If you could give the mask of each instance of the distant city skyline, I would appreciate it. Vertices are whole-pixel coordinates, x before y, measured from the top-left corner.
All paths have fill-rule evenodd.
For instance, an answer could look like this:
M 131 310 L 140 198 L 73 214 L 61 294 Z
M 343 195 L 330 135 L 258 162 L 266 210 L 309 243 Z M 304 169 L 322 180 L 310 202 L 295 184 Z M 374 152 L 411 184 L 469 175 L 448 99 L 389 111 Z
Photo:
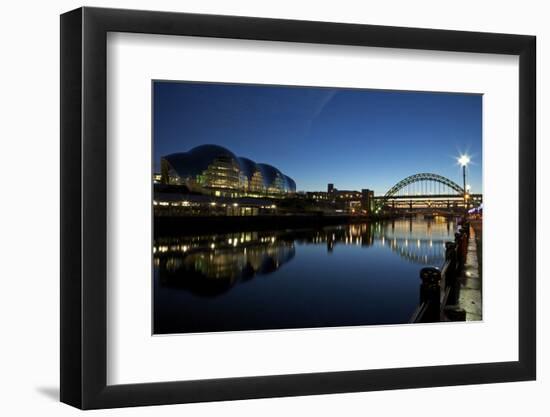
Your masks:
M 472 161 L 468 168 L 468 182 L 473 193 L 482 193 L 482 96 L 470 94 L 390 91 L 378 90 L 175 82 L 155 81 L 154 86 L 154 115 L 153 134 L 154 168 L 158 172 L 160 158 L 168 154 L 187 151 L 202 144 L 216 144 L 227 148 L 239 156 L 275 166 L 296 181 L 298 191 L 313 191 L 326 190 L 327 184 L 332 182 L 337 189 L 373 189 L 377 195 L 384 193 L 397 182 L 410 175 L 423 172 L 440 174 L 462 185 L 461 167 L 457 163 L 457 156 L 467 153 Z

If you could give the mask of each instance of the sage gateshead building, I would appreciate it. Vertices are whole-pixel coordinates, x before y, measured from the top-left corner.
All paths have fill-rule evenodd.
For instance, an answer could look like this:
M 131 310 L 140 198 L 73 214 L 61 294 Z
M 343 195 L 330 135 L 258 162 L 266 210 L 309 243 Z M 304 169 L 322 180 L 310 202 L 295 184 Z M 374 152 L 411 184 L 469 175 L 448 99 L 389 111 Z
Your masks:
M 185 187 L 189 192 L 218 197 L 259 197 L 282 198 L 296 192 L 296 184 L 294 180 L 273 166 L 261 163 L 257 163 L 247 158 L 237 156 L 226 148 L 215 145 L 201 145 L 186 152 L 170 154 L 161 158 L 161 168 L 160 183 L 168 185 L 176 185 Z

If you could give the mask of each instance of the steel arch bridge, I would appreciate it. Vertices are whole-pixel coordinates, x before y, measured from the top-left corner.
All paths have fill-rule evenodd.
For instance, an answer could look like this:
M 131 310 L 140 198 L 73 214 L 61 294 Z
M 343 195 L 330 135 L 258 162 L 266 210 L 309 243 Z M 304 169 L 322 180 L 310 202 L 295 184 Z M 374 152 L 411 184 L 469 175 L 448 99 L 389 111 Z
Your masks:
M 420 174 L 411 175 L 400 181 L 388 190 L 384 196 L 385 200 L 396 195 L 402 190 L 407 189 L 410 185 L 417 184 L 421 185 L 420 189 L 422 190 L 422 184 L 425 184 L 424 190 L 428 190 L 431 188 L 435 191 L 438 187 L 430 187 L 430 185 L 440 185 L 438 194 L 452 194 L 448 192 L 441 192 L 441 188 L 447 188 L 447 191 L 452 190 L 458 195 L 463 195 L 465 190 L 453 181 L 440 175 L 431 173 L 418 173 Z M 428 192 L 424 193 L 428 195 Z
M 419 173 L 407 177 L 398 182 L 393 186 L 382 196 L 375 197 L 376 207 L 380 208 L 389 206 L 393 209 L 399 209 L 416 210 L 423 207 L 430 210 L 438 208 L 447 211 L 454 209 L 458 209 L 459 206 L 464 206 L 464 188 L 453 181 L 443 176 L 432 173 Z M 471 203 L 476 202 L 476 204 L 480 202 L 482 198 L 481 194 L 467 195 Z

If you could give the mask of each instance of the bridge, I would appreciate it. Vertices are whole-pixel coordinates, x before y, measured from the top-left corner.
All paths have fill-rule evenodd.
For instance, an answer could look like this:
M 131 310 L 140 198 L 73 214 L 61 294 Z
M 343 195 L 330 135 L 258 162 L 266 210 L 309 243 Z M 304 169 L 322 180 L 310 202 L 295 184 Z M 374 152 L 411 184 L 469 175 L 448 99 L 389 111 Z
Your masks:
M 374 197 L 376 207 L 380 209 L 414 212 L 422 212 L 436 214 L 446 214 L 454 212 L 461 212 L 468 207 L 478 207 L 482 202 L 482 194 L 475 194 L 465 193 L 464 188 L 453 181 L 441 175 L 430 173 L 419 173 L 405 178 L 397 183 L 387 191 L 385 195 Z

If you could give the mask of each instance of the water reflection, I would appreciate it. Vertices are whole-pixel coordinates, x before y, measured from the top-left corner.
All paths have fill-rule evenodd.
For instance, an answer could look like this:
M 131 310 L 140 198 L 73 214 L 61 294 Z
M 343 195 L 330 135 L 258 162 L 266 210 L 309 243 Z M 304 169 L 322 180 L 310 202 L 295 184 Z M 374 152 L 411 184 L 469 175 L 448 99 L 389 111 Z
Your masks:
M 387 222 L 353 224 L 315 229 L 288 230 L 268 232 L 252 232 L 184 237 L 162 237 L 155 240 L 153 249 L 155 270 L 157 270 L 160 286 L 182 289 L 200 296 L 215 296 L 225 293 L 237 284 L 249 281 L 257 276 L 272 274 L 294 258 L 296 253 L 296 245 L 325 245 L 329 255 L 340 246 L 358 246 L 362 248 L 377 247 L 390 250 L 404 260 L 419 265 L 439 265 L 443 264 L 445 242 L 452 239 L 455 226 L 453 221 L 437 217 L 433 219 L 412 218 L 391 220 Z
M 161 238 L 156 241 L 153 250 L 155 255 L 154 259 L 155 267 L 159 269 L 161 285 L 186 289 L 197 295 L 212 296 L 224 293 L 237 283 L 247 281 L 258 275 L 270 274 L 292 259 L 295 254 L 294 242 L 286 236 L 278 236 L 272 233 L 246 232 L 248 233 L 229 234 L 180 238 Z
M 418 304 L 419 290 L 419 270 L 424 264 L 442 265 L 444 253 L 444 242 L 453 238 L 455 223 L 441 219 L 415 218 L 368 224 L 364 223 L 314 229 L 286 230 L 178 237 L 158 237 L 154 243 L 154 333 L 159 334 L 342 326 L 407 323 Z

